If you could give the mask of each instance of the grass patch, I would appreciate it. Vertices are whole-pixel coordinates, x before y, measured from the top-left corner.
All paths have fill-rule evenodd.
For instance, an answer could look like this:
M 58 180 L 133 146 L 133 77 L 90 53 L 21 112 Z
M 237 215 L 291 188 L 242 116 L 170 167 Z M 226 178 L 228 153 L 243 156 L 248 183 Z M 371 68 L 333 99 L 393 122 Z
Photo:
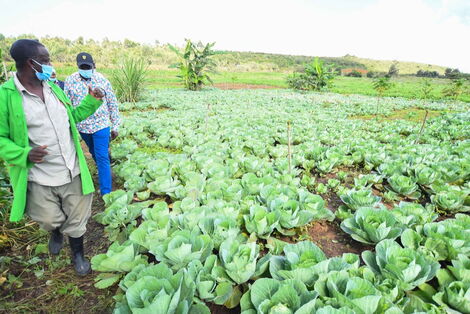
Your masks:
M 397 110 L 395 111 L 390 115 L 386 117 L 385 116 L 385 120 L 405 120 L 413 122 L 422 122 L 426 113 L 426 110 L 422 109 L 414 108 L 410 108 L 412 109 L 407 109 Z M 444 111 L 440 111 L 428 110 L 428 118 L 432 118 L 437 117 L 448 112 Z
M 417 123 L 422 122 L 426 113 L 426 110 L 417 108 L 410 108 L 408 109 L 403 109 L 394 111 L 391 115 L 385 116 L 380 115 L 378 118 L 379 121 L 384 121 L 403 120 Z M 428 119 L 431 118 L 437 117 L 443 114 L 449 113 L 451 111 L 444 111 L 428 110 Z M 352 119 L 369 120 L 374 119 L 378 116 L 375 115 L 357 115 L 349 118 Z
M 337 77 L 334 81 L 332 91 L 341 94 L 359 94 L 372 96 L 376 96 L 377 94 L 372 85 L 372 78 Z M 407 77 L 403 76 L 404 77 L 398 77 L 391 80 L 394 84 L 392 88 L 384 93 L 384 97 L 401 97 L 411 99 L 421 99 L 422 97 L 420 92 L 421 86 L 421 78 L 411 76 Z M 451 80 L 436 78 L 431 80 L 433 90 L 430 96 L 430 100 L 441 100 L 446 98 L 443 95 L 443 90 L 450 84 Z M 470 95 L 461 95 L 458 100 L 469 102 L 470 100 Z

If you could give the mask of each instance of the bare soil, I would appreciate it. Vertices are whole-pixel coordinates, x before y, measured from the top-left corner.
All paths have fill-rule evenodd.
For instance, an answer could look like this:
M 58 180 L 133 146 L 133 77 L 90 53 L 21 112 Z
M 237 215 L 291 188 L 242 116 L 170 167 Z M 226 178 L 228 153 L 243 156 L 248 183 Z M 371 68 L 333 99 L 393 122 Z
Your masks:
M 108 313 L 112 311 L 113 296 L 117 288 L 106 290 L 100 290 L 94 287 L 94 278 L 96 274 L 91 274 L 84 277 L 77 276 L 70 261 L 68 242 L 64 239 L 64 247 L 58 258 L 45 253 L 38 254 L 34 253 L 37 244 L 44 244 L 47 248 L 48 235 L 37 227 L 35 233 L 42 235 L 37 243 L 32 243 L 25 247 L 19 242 L 1 254 L 13 258 L 7 270 L 8 274 L 19 278 L 18 284 L 5 283 L 0 286 L 0 312 L 9 313 L 23 313 L 27 312 L 42 313 Z M 110 244 L 104 235 L 103 227 L 90 218 L 87 228 L 88 229 L 85 239 L 85 247 L 86 255 L 90 258 L 95 255 L 105 252 Z M 95 195 L 91 212 L 95 214 L 103 209 L 103 203 L 99 195 Z M 27 261 L 33 258 L 39 258 L 38 262 L 29 266 Z M 43 276 L 37 276 L 34 271 L 43 271 Z M 27 237 L 32 234 L 25 233 L 23 236 Z
M 336 221 L 331 222 L 325 221 L 317 221 L 308 227 L 307 231 L 312 241 L 316 243 L 324 252 L 329 257 L 341 256 L 344 253 L 352 253 L 359 254 L 366 250 L 372 250 L 374 246 L 369 246 L 355 241 L 347 234 L 343 232 Z
M 229 309 L 221 305 L 218 305 L 210 303 L 211 304 L 207 304 L 212 314 L 235 314 L 240 313 L 241 310 L 239 306 L 236 307 L 232 309 Z

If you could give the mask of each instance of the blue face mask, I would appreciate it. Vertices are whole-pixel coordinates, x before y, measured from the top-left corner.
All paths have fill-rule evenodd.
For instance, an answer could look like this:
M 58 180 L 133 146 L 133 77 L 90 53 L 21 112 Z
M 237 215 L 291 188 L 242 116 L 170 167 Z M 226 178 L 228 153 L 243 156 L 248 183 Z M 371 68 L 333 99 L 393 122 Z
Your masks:
M 91 78 L 93 73 L 93 69 L 88 70 L 84 70 L 80 69 L 78 71 L 81 76 L 86 79 L 90 79 Z
M 32 60 L 32 61 L 41 66 L 41 72 L 39 72 L 33 67 L 32 67 L 38 79 L 42 81 L 46 81 L 49 80 L 54 70 L 53 66 L 44 64 L 40 64 L 40 63 L 34 60 Z

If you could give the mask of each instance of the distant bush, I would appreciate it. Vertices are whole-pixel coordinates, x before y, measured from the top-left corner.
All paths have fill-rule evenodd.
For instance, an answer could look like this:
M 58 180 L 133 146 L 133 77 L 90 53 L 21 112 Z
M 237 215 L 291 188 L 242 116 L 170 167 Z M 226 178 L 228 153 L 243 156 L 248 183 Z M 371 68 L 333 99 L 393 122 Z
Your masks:
M 439 77 L 439 73 L 436 71 L 419 70 L 416 72 L 416 76 L 418 77 L 422 77 L 435 78 Z
M 375 78 L 386 77 L 390 77 L 390 75 L 386 72 L 378 72 L 370 71 L 365 75 L 369 78 Z
M 294 73 L 287 78 L 287 83 L 289 87 L 298 90 L 320 91 L 325 90 L 331 87 L 332 82 L 335 76 L 336 76 L 332 65 L 324 65 L 322 61 L 316 57 L 313 62 L 305 65 L 304 72 L 298 73 Z
M 347 76 L 350 77 L 362 77 L 362 74 L 358 71 L 354 70 L 349 73 L 345 75 Z
M 391 65 L 388 71 L 388 76 L 392 77 L 394 76 L 398 76 L 399 72 L 398 63 L 397 61 L 394 61 Z
M 445 78 L 452 79 L 456 79 L 460 78 L 462 74 L 459 69 L 455 68 L 455 69 L 450 68 L 446 68 L 445 72 L 444 74 Z

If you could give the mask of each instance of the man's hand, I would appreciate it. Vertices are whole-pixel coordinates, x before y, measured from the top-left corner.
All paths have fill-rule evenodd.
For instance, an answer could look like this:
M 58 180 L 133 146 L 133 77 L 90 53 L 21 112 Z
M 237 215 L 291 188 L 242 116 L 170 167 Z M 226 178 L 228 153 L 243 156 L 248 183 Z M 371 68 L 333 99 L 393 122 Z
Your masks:
M 30 150 L 29 154 L 28 155 L 29 160 L 34 163 L 39 163 L 43 162 L 43 157 L 47 155 L 49 153 L 46 151 L 47 145 L 43 145 L 43 146 L 36 147 Z
M 104 98 L 104 93 L 102 89 L 97 87 L 96 86 L 93 90 L 89 85 L 89 94 L 95 98 L 99 100 L 102 100 L 103 96 Z
M 118 132 L 116 131 L 111 131 L 111 141 L 118 137 Z

